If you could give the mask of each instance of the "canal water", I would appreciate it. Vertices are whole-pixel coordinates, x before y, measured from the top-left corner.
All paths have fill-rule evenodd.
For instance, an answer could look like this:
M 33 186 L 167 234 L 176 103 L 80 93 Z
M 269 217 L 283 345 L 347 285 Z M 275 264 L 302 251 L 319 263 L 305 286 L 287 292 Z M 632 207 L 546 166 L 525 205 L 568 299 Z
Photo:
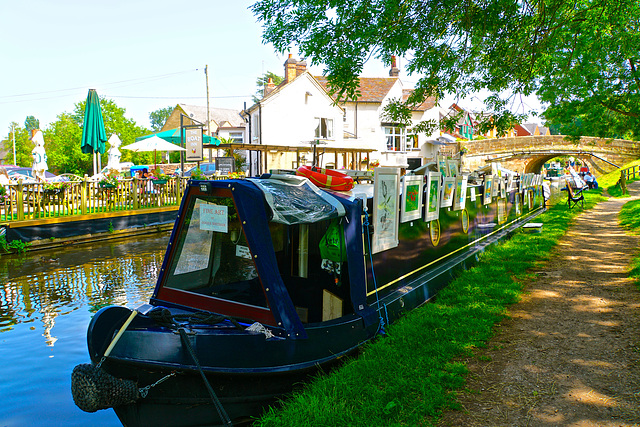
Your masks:
M 133 308 L 147 301 L 152 294 L 170 234 L 164 233 L 129 239 L 73 246 L 69 248 L 0 257 L 0 427 L 29 426 L 121 426 L 113 410 L 102 410 L 95 413 L 85 413 L 74 405 L 70 387 L 72 370 L 77 364 L 90 362 L 86 342 L 87 326 L 93 314 L 102 307 L 108 305 L 121 305 Z

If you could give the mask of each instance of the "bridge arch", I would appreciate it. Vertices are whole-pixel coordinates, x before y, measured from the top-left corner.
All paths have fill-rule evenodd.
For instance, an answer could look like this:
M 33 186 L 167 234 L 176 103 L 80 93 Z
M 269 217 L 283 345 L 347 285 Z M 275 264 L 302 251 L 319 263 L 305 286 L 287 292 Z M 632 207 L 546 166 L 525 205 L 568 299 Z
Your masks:
M 561 135 L 547 135 L 545 136 L 530 136 L 464 141 L 459 141 L 456 147 L 449 147 L 453 154 L 454 150 L 461 151 L 464 147 L 463 166 L 470 171 L 480 168 L 493 161 L 499 161 L 507 168 L 521 172 L 540 172 L 545 163 L 558 156 L 570 156 L 584 161 L 594 170 L 604 173 L 608 172 L 632 160 L 640 158 L 640 143 L 626 140 L 589 137 L 581 137 L 577 142 Z

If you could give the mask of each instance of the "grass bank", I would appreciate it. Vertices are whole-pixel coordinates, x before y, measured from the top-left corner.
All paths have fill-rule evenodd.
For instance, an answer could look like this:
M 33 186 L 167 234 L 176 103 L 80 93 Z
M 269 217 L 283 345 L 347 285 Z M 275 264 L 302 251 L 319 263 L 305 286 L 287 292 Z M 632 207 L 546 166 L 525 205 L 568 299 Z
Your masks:
M 623 206 L 619 215 L 621 225 L 635 234 L 640 234 L 640 200 L 635 200 L 628 202 Z M 635 253 L 630 266 L 629 274 L 635 281 L 640 288 L 640 253 Z
M 367 345 L 357 359 L 350 360 L 332 374 L 318 377 L 303 390 L 286 401 L 280 409 L 271 409 L 255 424 L 259 426 L 309 426 L 434 425 L 443 410 L 456 406 L 456 391 L 465 386 L 466 365 L 454 360 L 461 356 L 470 354 L 475 347 L 484 347 L 493 333 L 493 326 L 508 314 L 507 307 L 518 301 L 525 284 L 534 278 L 532 268 L 549 258 L 551 251 L 566 232 L 575 216 L 583 211 L 579 208 L 568 209 L 566 204 L 559 203 L 537 218 L 535 222 L 543 222 L 543 232 L 539 234 L 516 233 L 512 238 L 485 251 L 476 266 L 462 273 L 431 302 L 415 310 L 387 328 L 387 335 Z M 585 191 L 585 209 L 590 208 L 603 199 L 601 190 Z
M 640 165 L 640 160 L 636 160 L 627 164 L 616 170 L 608 174 L 601 176 L 598 180 L 599 186 L 605 188 L 610 196 L 615 197 L 625 197 L 626 195 L 621 193 L 622 191 L 619 185 L 616 185 L 620 177 L 620 170 Z M 639 180 L 636 178 L 627 182 L 627 183 Z

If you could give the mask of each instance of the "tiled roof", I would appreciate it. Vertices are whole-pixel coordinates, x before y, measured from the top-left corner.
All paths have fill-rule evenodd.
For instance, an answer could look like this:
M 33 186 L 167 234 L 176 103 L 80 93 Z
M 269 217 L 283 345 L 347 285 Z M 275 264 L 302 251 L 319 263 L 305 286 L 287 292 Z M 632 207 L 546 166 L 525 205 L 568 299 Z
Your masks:
M 412 108 L 412 111 L 426 111 L 431 109 L 435 106 L 436 102 L 436 97 L 428 97 L 419 105 Z M 413 91 L 413 89 L 403 89 L 403 101 L 406 101 Z
M 399 78 L 371 78 L 361 77 L 359 80 L 360 84 L 359 89 L 360 93 L 357 100 L 349 100 L 351 101 L 377 103 L 381 103 L 392 87 Z M 315 76 L 316 80 L 328 91 L 329 91 L 327 78 L 323 76 Z
M 224 122 L 228 122 L 233 127 L 244 127 L 245 123 L 239 115 L 240 111 L 232 109 L 210 108 L 209 113 L 211 120 L 215 121 L 219 126 Z M 203 123 L 207 123 L 207 110 L 206 106 L 198 106 L 183 104 L 177 104 L 184 112 L 190 118 L 192 113 L 194 119 Z

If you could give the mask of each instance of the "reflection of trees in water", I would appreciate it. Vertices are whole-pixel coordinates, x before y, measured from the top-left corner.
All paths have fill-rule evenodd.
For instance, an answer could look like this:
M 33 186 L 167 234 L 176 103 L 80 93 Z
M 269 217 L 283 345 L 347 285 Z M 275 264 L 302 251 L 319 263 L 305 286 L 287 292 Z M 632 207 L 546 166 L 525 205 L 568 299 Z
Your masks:
M 0 259 L 0 297 L 0 332 L 12 329 L 14 325 L 21 323 L 30 323 L 39 320 L 43 323 L 45 339 L 48 345 L 53 345 L 56 339 L 51 333 L 56 317 L 87 305 L 92 313 L 104 306 L 137 304 L 147 301 L 153 290 L 162 263 L 164 252 L 163 246 L 137 251 L 135 242 L 131 244 L 119 244 L 116 251 L 113 245 L 105 247 L 106 251 L 87 256 L 87 251 L 60 253 L 58 257 L 35 255 L 14 258 L 4 257 Z

